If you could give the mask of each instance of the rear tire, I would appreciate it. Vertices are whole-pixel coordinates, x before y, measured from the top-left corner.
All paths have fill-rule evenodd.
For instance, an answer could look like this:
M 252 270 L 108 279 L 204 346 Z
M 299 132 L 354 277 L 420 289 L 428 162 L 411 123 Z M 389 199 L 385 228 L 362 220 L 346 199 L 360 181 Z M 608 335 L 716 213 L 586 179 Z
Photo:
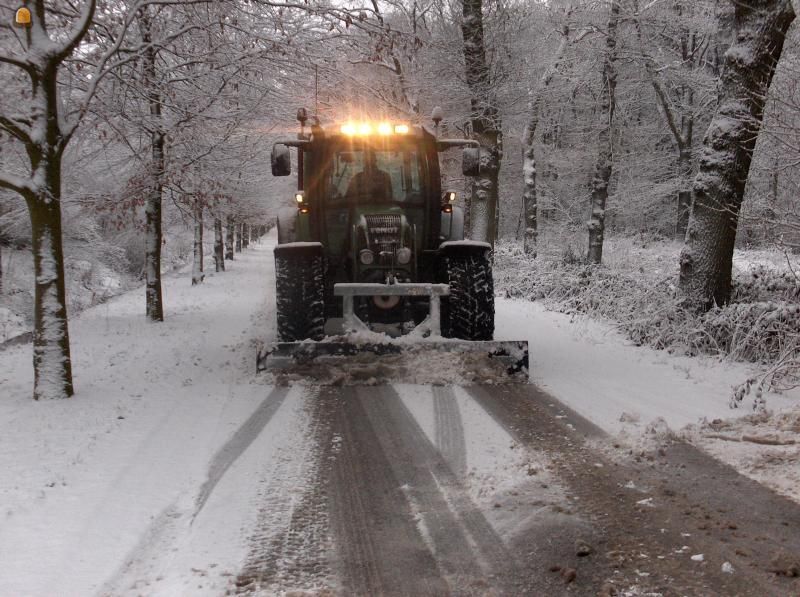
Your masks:
M 280 244 L 275 251 L 276 273 L 276 296 L 277 328 L 279 339 L 286 342 L 302 341 L 307 339 L 318 340 L 324 336 L 325 310 L 324 305 L 324 258 L 320 247 L 307 247 L 291 249 L 281 249 Z
M 488 251 L 464 251 L 446 255 L 442 257 L 443 281 L 450 285 L 450 295 L 442 299 L 442 335 L 446 337 L 474 341 L 492 340 L 494 331 L 494 297 L 492 267 Z

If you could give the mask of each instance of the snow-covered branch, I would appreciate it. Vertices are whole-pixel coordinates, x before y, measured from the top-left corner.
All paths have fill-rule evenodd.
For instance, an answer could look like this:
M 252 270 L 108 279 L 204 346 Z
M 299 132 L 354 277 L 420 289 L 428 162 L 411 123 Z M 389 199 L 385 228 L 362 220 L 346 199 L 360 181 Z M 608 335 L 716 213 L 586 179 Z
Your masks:
M 7 117 L 0 114 L 0 128 L 5 130 L 14 137 L 26 144 L 31 142 L 30 131 L 30 122 L 24 118 L 18 117 Z
M 0 52 L 0 63 L 3 63 L 15 66 L 24 70 L 29 73 L 33 71 L 33 66 L 24 58 L 11 53 L 4 52 Z
M 59 49 L 57 49 L 55 58 L 60 62 L 70 55 L 84 37 L 88 31 L 92 21 L 96 7 L 96 0 L 89 0 L 84 6 L 79 18 L 72 28 L 67 37 Z
M 31 196 L 36 191 L 29 180 L 16 176 L 8 174 L 0 173 L 0 188 L 14 191 L 27 198 Z

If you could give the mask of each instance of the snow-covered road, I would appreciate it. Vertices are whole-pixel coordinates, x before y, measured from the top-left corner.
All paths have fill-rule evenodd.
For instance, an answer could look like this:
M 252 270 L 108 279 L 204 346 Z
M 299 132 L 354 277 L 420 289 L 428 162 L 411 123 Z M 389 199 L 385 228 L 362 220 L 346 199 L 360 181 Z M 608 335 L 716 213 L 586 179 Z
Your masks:
M 129 293 L 81 314 L 71 325 L 77 396 L 69 402 L 32 402 L 30 348 L 22 345 L 0 353 L 0 595 L 206 595 L 330 591 L 345 594 L 597 594 L 603 585 L 633 592 L 783 594 L 800 589 L 796 580 L 769 571 L 777 543 L 790 560 L 800 552 L 798 508 L 653 427 L 646 453 L 631 449 L 652 419 L 661 416 L 675 429 L 703 417 L 727 416 L 725 378 L 744 373 L 737 365 L 714 366 L 624 345 L 611 331 L 593 324 L 570 325 L 566 317 L 545 313 L 535 305 L 510 301 L 498 302 L 498 338 L 530 339 L 533 379 L 561 402 L 532 385 L 506 388 L 404 385 L 342 388 L 303 386 L 276 388 L 254 374 L 256 341 L 274 337 L 271 236 L 237 256 L 226 273 L 207 275 L 205 283 L 193 288 L 186 277 L 165 280 L 166 323 L 145 324 L 143 292 Z M 722 572 L 726 561 L 737 573 Z

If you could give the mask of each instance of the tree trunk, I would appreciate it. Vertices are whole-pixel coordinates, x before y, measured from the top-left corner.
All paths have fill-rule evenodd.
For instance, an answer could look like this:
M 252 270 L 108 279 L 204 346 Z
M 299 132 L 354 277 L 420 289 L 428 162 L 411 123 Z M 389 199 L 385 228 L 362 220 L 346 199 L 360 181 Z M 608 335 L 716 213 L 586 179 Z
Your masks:
M 537 257 L 538 235 L 538 201 L 536 183 L 536 167 L 534 146 L 535 128 L 538 124 L 538 117 L 531 119 L 526 130 L 526 138 L 530 132 L 531 142 L 523 147 L 523 217 L 524 221 L 523 244 L 524 252 L 533 258 Z
M 233 218 L 227 215 L 226 222 L 225 254 L 225 259 L 230 260 L 234 260 L 234 248 L 235 226 Z
M 74 393 L 72 375 L 66 303 L 62 237 L 60 154 L 39 155 L 39 168 L 45 172 L 46 183 L 36 195 L 28 200 L 32 231 L 32 248 L 34 261 L 35 283 L 33 350 L 34 378 L 34 389 L 33 396 L 35 400 L 69 397 Z
M 730 300 L 733 250 L 741 204 L 756 142 L 762 120 L 765 101 L 777 63 L 781 55 L 786 33 L 795 16 L 790 0 L 739 0 L 735 5 L 734 24 L 736 33 L 734 43 L 724 55 L 724 65 L 718 87 L 719 100 L 716 112 L 704 137 L 698 174 L 695 178 L 693 192 L 693 208 L 685 243 L 680 259 L 680 287 L 688 307 L 699 310 L 707 309 L 716 304 L 725 304 Z
M 235 252 L 240 253 L 242 250 L 242 224 L 234 224 L 236 234 L 235 235 Z
M 246 231 L 246 224 L 241 222 L 239 229 L 239 234 L 241 245 L 241 249 L 246 249 L 248 246 L 248 239 Z
M 604 55 L 602 89 L 599 102 L 600 128 L 598 135 L 599 154 L 592 181 L 591 204 L 591 214 L 588 222 L 589 242 L 587 257 L 589 263 L 600 264 L 602 259 L 605 225 L 605 214 L 608 190 L 613 168 L 613 124 L 615 109 L 617 27 L 621 5 L 618 0 L 612 0 L 606 38 L 606 49 Z
M 690 149 L 681 147 L 678 159 L 678 170 L 681 187 L 678 192 L 677 197 L 677 217 L 675 233 L 676 240 L 685 240 L 686 232 L 688 226 L 691 210 L 691 176 L 692 170 Z
M 525 253 L 535 258 L 537 253 L 538 233 L 538 202 L 536 182 L 536 165 L 534 148 L 536 132 L 539 122 L 539 113 L 544 92 L 552 80 L 559 67 L 565 53 L 568 41 L 569 31 L 569 26 L 568 22 L 563 25 L 561 30 L 562 38 L 551 65 L 544 73 L 538 86 L 533 92 L 528 108 L 529 112 L 529 119 L 523 135 L 523 206 L 524 228 L 523 244 Z M 565 18 L 569 20 L 571 9 L 566 14 Z
M 25 198 L 31 222 L 34 269 L 34 331 L 33 336 L 34 400 L 71 397 L 74 392 L 69 341 L 63 258 L 61 200 L 61 173 L 63 153 L 80 119 L 69 118 L 60 100 L 58 90 L 59 67 L 81 42 L 90 27 L 96 6 L 95 0 L 89 0 L 81 9 L 80 18 L 74 25 L 52 38 L 47 32 L 44 2 L 33 2 L 30 24 L 24 30 L 24 56 L 17 57 L 0 50 L 0 62 L 21 68 L 30 80 L 28 105 L 12 105 L 15 112 L 12 118 L 0 113 L 0 128 L 9 133 L 24 145 L 29 162 L 29 177 L 21 178 L 0 173 L 0 188 L 14 191 Z M 29 112 L 24 115 L 15 111 L 26 107 Z
M 462 30 L 466 80 L 470 90 L 471 122 L 474 136 L 480 144 L 481 162 L 481 174 L 474 179 L 472 186 L 472 195 L 469 202 L 469 230 L 471 239 L 494 244 L 497 236 L 497 219 L 499 196 L 498 183 L 502 154 L 502 129 L 500 116 L 496 107 L 489 68 L 486 59 L 482 12 L 482 0 L 462 0 L 463 17 Z
M 214 222 L 214 231 L 215 235 L 214 242 L 214 250 L 215 272 L 225 271 L 224 256 L 223 228 L 221 217 L 215 217 Z
M 203 205 L 199 200 L 195 200 L 194 213 L 194 228 L 193 259 L 192 285 L 196 285 L 202 283 L 204 279 L 204 270 L 203 263 L 204 259 L 203 242 Z
M 165 165 L 165 135 L 161 129 L 161 97 L 156 85 L 156 58 L 155 49 L 151 46 L 143 52 L 143 73 L 148 93 L 149 112 L 153 120 L 153 128 L 151 132 L 151 165 L 150 169 L 151 185 L 145 203 L 146 226 L 145 237 L 146 314 L 150 321 L 158 322 L 164 319 L 161 279 L 161 250 L 163 238 L 162 231 L 162 202 L 163 180 Z M 143 41 L 148 44 L 152 39 L 150 12 L 145 7 L 140 14 L 140 23 Z

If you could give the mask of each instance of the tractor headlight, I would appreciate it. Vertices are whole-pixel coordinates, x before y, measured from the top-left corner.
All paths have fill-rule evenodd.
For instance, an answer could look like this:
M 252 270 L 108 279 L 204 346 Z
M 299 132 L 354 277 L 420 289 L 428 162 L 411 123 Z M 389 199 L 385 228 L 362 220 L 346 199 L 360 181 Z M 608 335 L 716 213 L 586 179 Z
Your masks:
M 363 265 L 371 265 L 374 261 L 375 257 L 374 252 L 369 249 L 362 249 L 359 254 L 359 259 Z
M 401 247 L 403 248 L 398 249 L 396 253 L 396 258 L 398 263 L 402 265 L 406 265 L 410 262 L 412 254 L 410 249 L 406 247 Z

